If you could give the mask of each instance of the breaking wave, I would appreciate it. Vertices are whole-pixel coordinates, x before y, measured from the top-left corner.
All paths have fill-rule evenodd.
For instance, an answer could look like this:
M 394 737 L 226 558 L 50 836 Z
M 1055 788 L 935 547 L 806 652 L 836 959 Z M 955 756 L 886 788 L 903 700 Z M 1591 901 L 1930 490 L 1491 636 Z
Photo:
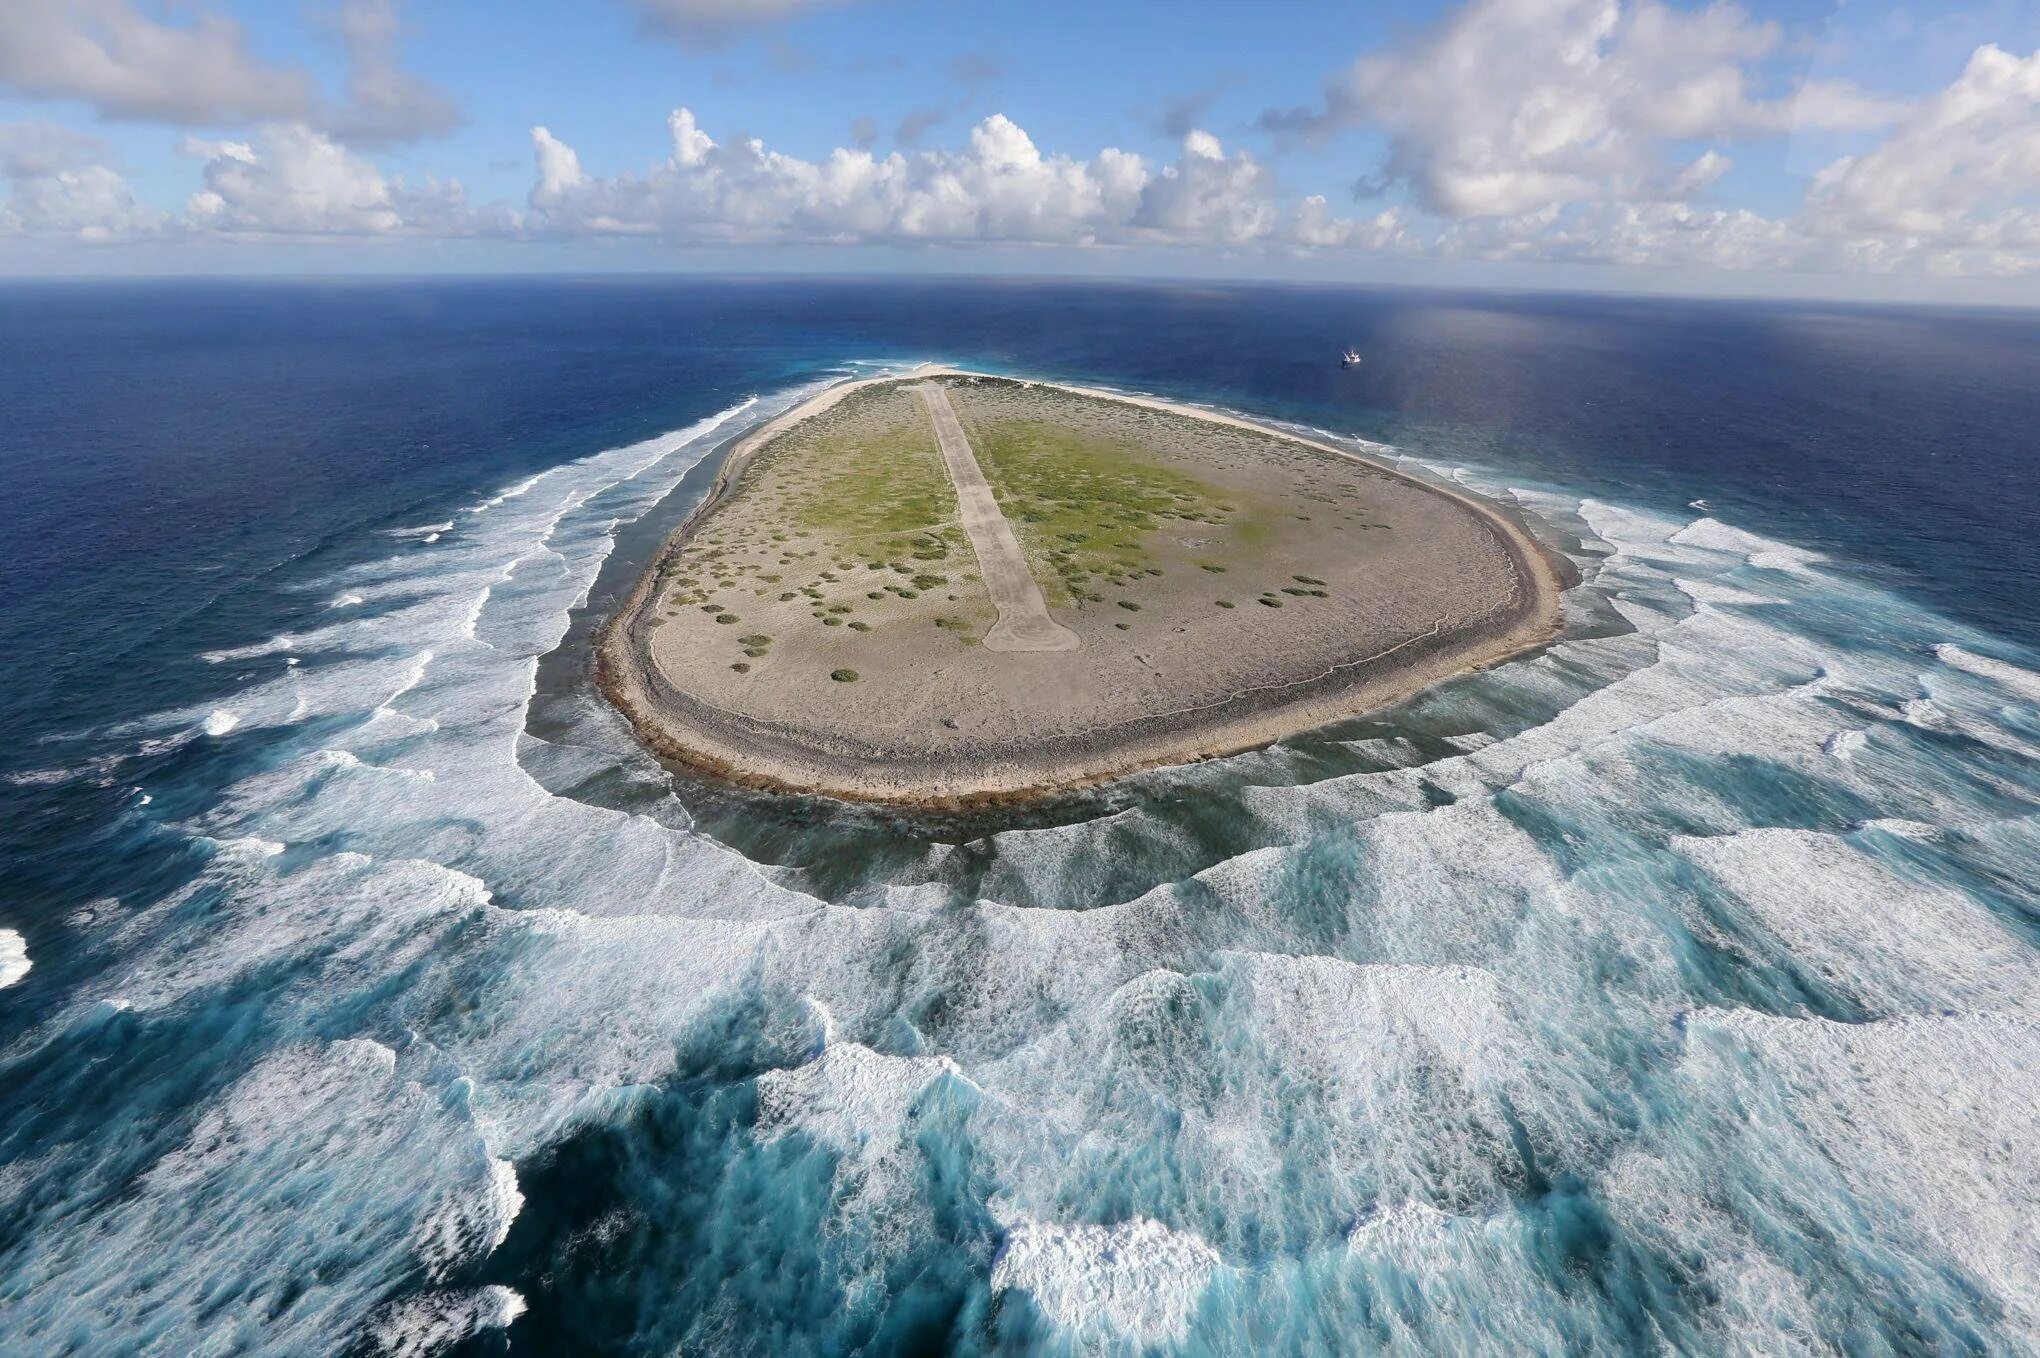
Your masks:
M 2036 956 L 2040 666 L 2034 658 L 1715 518 L 1659 514 L 1455 465 L 1430 471 L 1523 506 L 1582 567 L 1565 639 L 1536 656 L 1439 686 L 1396 711 L 1225 761 L 1147 775 L 1029 824 L 945 830 L 819 805 L 796 814 L 674 783 L 558 656 L 581 644 L 620 540 L 670 517 L 715 442 L 800 400 L 797 390 L 538 474 L 399 537 L 387 556 L 303 582 L 306 608 L 273 643 L 217 653 L 227 696 L 142 724 L 137 740 L 186 740 L 177 795 L 127 810 L 133 833 L 178 842 L 192 867 L 179 886 L 73 925 L 110 963 L 77 981 L 0 1061 L 37 1110 L 40 1158 L 0 1171 L 0 1211 L 35 1220 L 36 1249 L 4 1258 L 10 1341 L 32 1349 L 197 1351 L 228 1322 L 269 1347 L 436 1353 L 487 1330 L 529 1347 L 708 1349 L 804 1326 L 786 1347 L 1264 1351 L 1949 1349 L 2038 1346 Z M 27 975 L 20 935 L 0 929 L 0 986 Z M 132 1118 L 107 1110 L 94 1084 L 143 1090 Z

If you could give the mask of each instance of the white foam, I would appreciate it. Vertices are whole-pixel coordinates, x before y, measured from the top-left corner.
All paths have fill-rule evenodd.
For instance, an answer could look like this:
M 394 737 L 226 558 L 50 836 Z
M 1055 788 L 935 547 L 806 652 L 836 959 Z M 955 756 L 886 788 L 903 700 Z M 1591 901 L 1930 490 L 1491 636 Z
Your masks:
M 298 638 L 286 633 L 277 635 L 266 641 L 241 647 L 221 649 L 202 653 L 200 658 L 210 664 L 220 664 L 228 661 L 252 659 L 291 650 L 299 645 Z
M 1740 555 L 1750 565 L 1779 571 L 1798 571 L 1826 559 L 1820 553 L 1782 543 L 1730 526 L 1710 517 L 1703 517 L 1672 534 L 1668 540 L 1675 544 Z
M 1713 839 L 1678 838 L 1670 845 L 1746 906 L 1764 930 L 1779 940 L 1795 963 L 1834 989 L 1881 1010 L 1938 1012 L 1951 1007 L 2040 1014 L 2040 955 L 1981 906 L 1952 888 L 1908 880 L 1839 837 L 1803 830 L 1755 829 Z
M 2025 702 L 2040 702 L 2040 674 L 2032 670 L 1972 651 L 1953 643 L 1943 643 L 1935 647 L 1935 654 L 1944 664 L 1990 681 Z
M 241 719 L 237 713 L 224 709 L 215 709 L 203 720 L 202 729 L 205 735 L 216 737 L 226 734 L 240 724 Z
M 506 1328 L 528 1308 L 522 1295 L 506 1287 L 495 1285 L 467 1291 L 435 1291 L 407 1297 L 391 1304 L 369 1323 L 368 1334 L 377 1351 L 389 1358 L 429 1358 L 484 1330 Z
M 758 1079 L 759 1130 L 767 1139 L 797 1130 L 842 1153 L 853 1154 L 896 1144 L 906 1131 L 910 1109 L 932 1081 L 945 1074 L 962 1077 L 957 1065 L 946 1057 L 914 1058 L 886 1055 L 853 1042 L 829 1045 L 818 1059 L 797 1068 L 769 1071 Z
M 57 767 L 37 770 L 24 770 L 5 775 L 0 781 L 12 786 L 51 786 L 82 777 L 93 771 L 87 768 L 70 768 Z
M 24 936 L 16 930 L 0 927 L 0 990 L 18 983 L 30 972 L 32 964 L 27 951 Z
M 25 1352 L 119 1350 L 136 1334 L 164 1353 L 211 1352 L 225 1324 L 258 1330 L 263 1347 L 282 1352 L 325 1351 L 366 1323 L 376 1302 L 417 1267 L 406 1247 L 420 1202 L 488 1199 L 500 1183 L 463 1101 L 411 1078 L 395 1051 L 374 1042 L 354 1039 L 289 1047 L 268 1056 L 206 1107 L 181 1143 L 140 1174 L 132 1188 L 97 1212 L 45 1222 L 34 1253 L 18 1261 L 7 1341 Z M 507 1320 L 517 1308 L 500 1292 L 469 1314 Z
M 438 1281 L 476 1259 L 492 1252 L 504 1242 L 525 1201 L 519 1187 L 513 1164 L 500 1158 L 486 1157 L 486 1177 L 478 1182 L 470 1180 L 451 1187 L 418 1227 L 410 1246 L 424 1265 L 428 1277 Z
M 1788 1144 L 1799 1136 L 1866 1201 L 1860 1225 L 1911 1259 L 1918 1255 L 1914 1231 L 1964 1269 L 2003 1306 L 2019 1343 L 2040 1342 L 2040 1238 L 2031 1225 L 2040 1214 L 2040 1118 L 2040 1024 L 2004 1016 L 1914 1017 L 1851 1025 L 1818 1019 L 1792 1020 L 1735 1012 L 1706 1014 L 1694 1027 L 1762 1058 L 1762 1072 L 1777 1081 L 1774 1105 L 1758 1076 L 1697 1049 L 1693 1064 L 1740 1100 L 1739 1118 Z
M 1004 1242 L 993 1266 L 993 1289 L 1025 1291 L 1048 1319 L 1068 1331 L 1094 1338 L 1119 1336 L 1145 1343 L 1179 1342 L 1186 1335 L 1192 1313 L 1222 1261 L 1216 1250 L 1193 1234 L 1173 1231 L 1153 1220 L 1138 1217 L 1115 1225 L 1056 1225 L 1025 1219 L 1009 1222 Z
M 1726 585 L 1700 580 L 1674 577 L 1674 585 L 1698 603 L 1709 605 L 1761 605 L 1778 603 L 1777 598 Z

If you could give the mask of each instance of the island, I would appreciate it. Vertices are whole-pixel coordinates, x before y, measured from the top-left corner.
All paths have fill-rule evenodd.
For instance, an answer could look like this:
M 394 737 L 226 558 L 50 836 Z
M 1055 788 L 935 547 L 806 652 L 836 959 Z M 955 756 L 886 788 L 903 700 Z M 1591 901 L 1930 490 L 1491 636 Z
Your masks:
M 751 787 L 938 809 L 1033 798 L 1152 768 L 1232 753 L 1399 701 L 1429 684 L 1547 643 L 1557 634 L 1565 566 L 1502 508 L 1330 444 L 1199 408 L 1051 382 L 926 367 L 907 375 L 838 384 L 736 441 L 707 497 L 672 534 L 596 640 L 596 675 L 603 690 L 657 755 Z

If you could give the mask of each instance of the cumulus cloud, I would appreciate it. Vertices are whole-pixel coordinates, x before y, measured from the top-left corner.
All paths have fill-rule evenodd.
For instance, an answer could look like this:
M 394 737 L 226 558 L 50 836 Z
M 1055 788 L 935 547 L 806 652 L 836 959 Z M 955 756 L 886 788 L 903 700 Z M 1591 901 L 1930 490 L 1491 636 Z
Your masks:
M 418 185 L 386 177 L 372 162 L 323 133 L 300 123 L 266 126 L 252 142 L 186 140 L 183 151 L 202 160 L 203 187 L 188 200 L 184 225 L 192 232 L 266 236 L 381 237 L 399 236 L 466 236 L 513 231 L 517 222 L 506 208 L 471 208 L 459 180 L 431 181 Z
M 881 158 L 862 148 L 839 148 L 817 162 L 784 155 L 747 136 L 717 143 L 684 107 L 669 118 L 670 155 L 644 176 L 589 177 L 572 149 L 543 127 L 533 131 L 538 180 L 529 199 L 535 226 L 551 234 L 648 234 L 691 243 L 827 242 L 1069 245 L 1200 244 L 1204 245 L 1309 244 L 1337 228 L 1319 202 L 1305 231 L 1301 211 L 1282 208 L 1272 175 L 1247 152 L 1229 152 L 1203 130 L 1187 134 L 1175 161 L 1153 166 L 1139 155 L 1109 147 L 1086 159 L 1045 152 L 1011 119 L 995 114 L 977 123 L 960 149 L 899 151 Z
M 316 103 L 316 90 L 304 72 L 269 65 L 249 53 L 241 28 L 223 15 L 205 13 L 189 24 L 172 24 L 152 19 L 126 0 L 63 0 L 59 3 L 13 0 L 0 6 L 0 83 L 31 97 L 81 99 L 110 117 L 161 121 L 185 125 L 217 125 L 249 119 L 307 116 Z
M 330 129 L 299 120 L 264 123 L 249 137 L 186 141 L 203 184 L 175 219 L 142 207 L 95 138 L 47 124 L 0 125 L 0 232 L 10 236 L 391 239 L 489 235 L 559 241 L 617 236 L 682 246 L 842 245 L 1163 249 L 1593 262 L 1666 268 L 2020 274 L 2040 269 L 2040 58 L 1980 47 L 1948 88 L 1901 110 L 1884 138 L 1818 173 L 1798 211 L 1769 216 L 1718 201 L 1733 161 L 1698 131 L 1775 128 L 1813 102 L 1834 122 L 1892 116 L 1888 105 L 1837 86 L 1808 86 L 1771 100 L 1717 71 L 1733 55 L 1767 52 L 1776 37 L 1729 10 L 1588 22 L 1565 52 L 1606 88 L 1569 112 L 1537 92 L 1559 86 L 1523 76 L 1517 117 L 1497 122 L 1480 109 L 1439 113 L 1472 140 L 1405 154 L 1412 199 L 1368 216 L 1339 213 L 1324 197 L 1287 195 L 1265 161 L 1192 126 L 1159 158 L 1111 147 L 1082 155 L 1046 150 L 1007 116 L 985 116 L 949 145 L 874 153 L 868 123 L 847 146 L 814 159 L 785 154 L 750 136 L 712 137 L 686 107 L 669 115 L 663 158 L 642 173 L 595 172 L 549 127 L 531 129 L 535 178 L 524 207 L 471 204 L 458 181 L 393 177 Z M 1400 106 L 1410 128 L 1430 126 L 1413 91 Z M 1474 0 L 1475 7 L 1550 5 L 1562 0 Z
M 1927 256 L 1930 267 L 1943 271 L 1997 271 L 2040 254 L 2040 50 L 2022 59 L 1990 44 L 1977 49 L 1956 81 L 1909 113 L 1889 137 L 1867 153 L 1838 160 L 1816 175 L 1800 220 L 1809 234 L 1847 243 L 1864 262 L 1907 256 Z
M 7 180 L 8 193 L 0 202 L 0 237 L 49 236 L 99 242 L 152 232 L 162 227 L 164 215 L 141 206 L 123 176 L 104 162 L 106 147 L 96 138 L 47 123 L 0 124 L 0 176 Z
M 1662 153 L 1667 142 L 1742 137 L 1806 126 L 1860 128 L 1890 119 L 1890 107 L 1841 83 L 1828 82 L 1773 100 L 1755 93 L 1754 70 L 1779 48 L 1779 30 L 1724 2 L 1690 12 L 1647 0 L 1475 0 L 1405 44 L 1362 56 L 1329 86 L 1322 108 L 1269 113 L 1262 122 L 1273 130 L 1320 134 L 1345 126 L 1380 127 L 1390 138 L 1384 180 L 1406 184 L 1426 210 L 1447 218 L 1523 215 L 1577 202 L 1673 200 L 1709 184 L 1725 158 L 1670 171 Z

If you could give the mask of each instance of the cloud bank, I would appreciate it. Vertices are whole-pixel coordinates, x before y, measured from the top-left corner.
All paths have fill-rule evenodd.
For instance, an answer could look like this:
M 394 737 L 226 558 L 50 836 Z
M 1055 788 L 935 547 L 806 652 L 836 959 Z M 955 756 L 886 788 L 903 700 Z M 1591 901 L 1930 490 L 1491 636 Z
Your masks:
M 1594 262 L 1655 267 L 2013 276 L 2040 270 L 2040 58 L 1982 45 L 1948 86 L 1925 98 L 1897 102 L 1841 82 L 1786 79 L 1781 31 L 1726 2 L 1685 10 L 1652 0 L 1471 0 L 1395 46 L 1361 56 L 1327 82 L 1319 103 L 1263 116 L 1276 142 L 1333 145 L 1351 129 L 1371 130 L 1387 148 L 1355 196 L 1386 201 L 1370 211 L 1287 190 L 1269 160 L 1197 126 L 1209 100 L 1195 97 L 1168 111 L 1173 151 L 1044 149 L 1013 119 L 994 112 L 938 146 L 904 145 L 881 157 L 871 119 L 853 126 L 851 144 L 805 159 L 744 134 L 712 136 L 688 106 L 669 115 L 660 157 L 638 171 L 592 172 L 564 131 L 532 127 L 533 184 L 520 203 L 473 203 L 459 179 L 387 175 L 371 157 L 377 148 L 446 133 L 462 119 L 451 99 L 401 66 L 398 0 L 343 0 L 325 19 L 347 57 L 345 90 L 327 98 L 295 72 L 257 61 L 234 24 L 205 14 L 180 24 L 143 15 L 129 0 L 75 0 L 66 6 L 0 8 L 0 82 L 22 92 L 89 101 L 104 117 L 145 117 L 173 125 L 239 124 L 233 135 L 184 138 L 198 188 L 175 213 L 144 206 L 98 139 L 43 122 L 0 125 L 0 236 L 80 240 L 344 240 L 470 238 L 554 242 L 627 239 L 679 248 L 861 246 L 951 250 L 1195 250 L 1257 255 Z M 1769 213 L 1724 204 L 1741 147 L 1807 128 L 1850 133 L 1860 148 L 1817 171 L 1797 205 Z M 711 28 L 781 16 L 807 0 L 638 0 L 660 23 Z
M 163 123 L 181 127 L 226 127 L 252 123 L 299 122 L 358 145 L 382 145 L 441 135 L 459 126 L 463 116 L 448 96 L 399 65 L 401 26 L 397 0 L 343 0 L 324 20 L 339 38 L 348 59 L 346 98 L 330 99 L 303 70 L 266 62 L 252 53 L 240 26 L 219 13 L 201 12 L 188 24 L 171 23 L 149 16 L 128 0 L 0 0 L 0 87 L 34 98 L 80 100 L 105 118 Z

